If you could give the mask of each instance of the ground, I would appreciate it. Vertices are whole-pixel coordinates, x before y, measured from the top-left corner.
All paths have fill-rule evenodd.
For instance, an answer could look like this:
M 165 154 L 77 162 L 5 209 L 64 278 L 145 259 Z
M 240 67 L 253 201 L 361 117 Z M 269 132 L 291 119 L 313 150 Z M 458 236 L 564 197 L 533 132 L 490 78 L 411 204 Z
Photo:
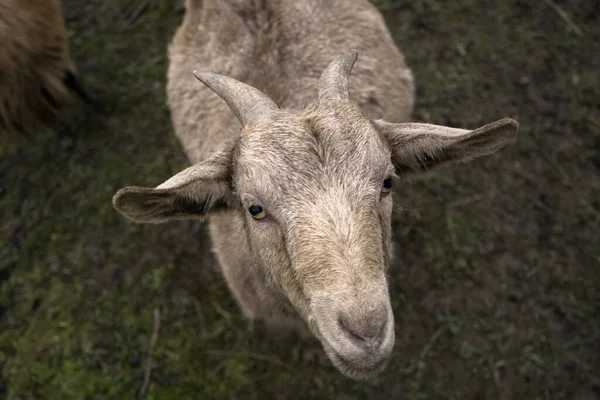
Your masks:
M 154 186 L 188 165 L 180 145 L 173 135 L 165 96 L 166 47 L 182 17 L 181 3 L 162 0 L 64 0 L 73 56 L 86 86 L 110 105 L 108 116 L 96 115 L 74 100 L 57 127 L 31 141 L 0 149 L 0 397 L 15 399 L 132 399 L 142 390 L 150 346 L 154 355 L 146 399 L 420 399 L 600 399 L 600 131 L 600 3 L 594 0 L 532 0 L 378 1 L 391 31 L 415 75 L 418 88 L 414 120 L 472 128 L 503 117 L 513 117 L 521 124 L 518 141 L 493 156 L 466 164 L 447 167 L 403 187 L 394 224 L 397 249 L 390 276 L 397 340 L 392 363 L 382 376 L 362 383 L 346 379 L 331 367 L 316 367 L 290 358 L 287 346 L 277 345 L 245 323 L 216 266 L 203 225 L 185 222 L 156 226 L 131 224 L 112 209 L 111 196 L 126 184 Z M 154 309 L 159 309 L 159 330 L 155 330 Z

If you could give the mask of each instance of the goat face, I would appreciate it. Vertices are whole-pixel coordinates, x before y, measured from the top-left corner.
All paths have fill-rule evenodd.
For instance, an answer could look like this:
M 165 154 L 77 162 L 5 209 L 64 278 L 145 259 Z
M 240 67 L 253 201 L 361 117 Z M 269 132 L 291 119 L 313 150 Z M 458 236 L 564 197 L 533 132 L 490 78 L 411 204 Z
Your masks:
M 233 171 L 233 184 L 245 214 L 247 235 L 252 249 L 260 260 L 260 266 L 278 291 L 286 297 L 320 340 L 333 363 L 350 376 L 358 377 L 382 369 L 390 357 L 394 342 L 394 326 L 385 273 L 387 266 L 391 232 L 390 226 L 392 207 L 391 185 L 394 174 L 389 145 L 360 111 L 347 102 L 332 100 L 299 113 L 284 112 L 254 125 L 239 141 Z

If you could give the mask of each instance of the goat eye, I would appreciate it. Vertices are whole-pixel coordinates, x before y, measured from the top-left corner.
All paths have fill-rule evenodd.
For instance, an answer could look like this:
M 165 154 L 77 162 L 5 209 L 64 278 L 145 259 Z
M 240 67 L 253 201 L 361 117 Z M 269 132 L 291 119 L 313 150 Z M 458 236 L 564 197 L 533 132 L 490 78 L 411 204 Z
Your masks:
M 385 194 L 390 193 L 393 183 L 393 182 L 392 178 L 388 178 L 383 181 L 382 192 L 383 193 Z
M 252 217 L 257 220 L 266 217 L 266 213 L 260 205 L 254 204 L 248 208 L 248 210 Z

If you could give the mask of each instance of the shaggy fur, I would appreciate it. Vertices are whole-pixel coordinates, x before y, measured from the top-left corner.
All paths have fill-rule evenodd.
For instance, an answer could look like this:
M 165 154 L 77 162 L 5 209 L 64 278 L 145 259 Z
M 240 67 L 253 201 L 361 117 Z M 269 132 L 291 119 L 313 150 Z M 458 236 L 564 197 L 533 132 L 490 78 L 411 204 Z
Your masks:
M 271 325 L 292 327 L 302 336 L 318 340 L 335 367 L 352 379 L 363 379 L 382 371 L 390 359 L 395 339 L 394 326 L 386 276 L 391 242 L 392 197 L 388 186 L 392 177 L 493 153 L 515 136 L 518 124 L 507 118 L 472 131 L 427 124 L 406 123 L 412 111 L 414 90 L 411 73 L 394 44 L 378 11 L 366 0 L 247 0 L 188 0 L 186 16 L 171 45 L 168 93 L 175 130 L 193 165 L 155 188 L 126 187 L 113 196 L 114 207 L 129 219 L 143 223 L 160 223 L 175 219 L 208 219 L 215 253 L 232 292 L 249 320 L 262 320 Z M 280 109 L 261 106 L 262 114 L 253 115 L 247 107 L 240 112 L 237 102 L 246 106 L 261 96 L 221 77 L 197 73 L 207 87 L 194 80 L 191 72 L 197 70 L 228 75 L 266 92 Z M 349 99 L 345 87 L 349 76 L 337 76 L 316 93 L 321 73 L 338 54 L 348 53 L 334 62 L 351 67 L 352 48 L 361 54 L 352 71 Z M 215 93 L 234 93 L 230 106 Z M 261 207 L 262 212 L 252 217 L 252 207 Z
M 68 90 L 73 90 L 86 102 L 93 102 L 81 87 L 75 75 L 74 67 L 69 56 L 68 38 L 59 0 L 0 0 L 0 128 L 11 133 L 23 133 L 55 122 L 59 113 L 67 104 L 69 99 Z

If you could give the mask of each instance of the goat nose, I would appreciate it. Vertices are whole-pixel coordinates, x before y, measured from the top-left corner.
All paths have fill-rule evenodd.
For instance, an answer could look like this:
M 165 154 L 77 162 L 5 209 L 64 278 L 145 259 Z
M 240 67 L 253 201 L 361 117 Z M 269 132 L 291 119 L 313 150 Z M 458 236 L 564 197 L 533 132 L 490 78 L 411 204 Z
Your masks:
M 381 345 L 384 339 L 385 333 L 385 329 L 387 318 L 366 319 L 358 320 L 341 315 L 339 319 L 340 326 L 347 337 L 354 345 L 364 350 L 371 351 L 378 349 Z

